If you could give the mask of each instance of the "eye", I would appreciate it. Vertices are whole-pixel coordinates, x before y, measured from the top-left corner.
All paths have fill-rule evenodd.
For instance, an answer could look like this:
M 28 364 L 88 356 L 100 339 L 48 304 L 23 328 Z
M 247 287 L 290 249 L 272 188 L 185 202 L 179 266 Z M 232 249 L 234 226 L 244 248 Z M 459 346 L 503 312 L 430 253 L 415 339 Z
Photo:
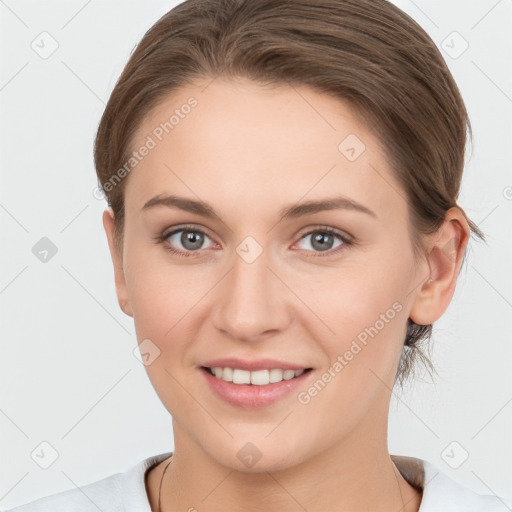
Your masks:
M 305 245 L 310 245 L 316 253 L 314 256 L 329 256 L 337 253 L 343 250 L 348 246 L 352 245 L 353 241 L 350 237 L 328 226 L 321 226 L 308 232 L 302 236 L 299 242 L 306 240 L 310 237 L 310 242 Z M 341 242 L 333 248 L 333 245 L 336 238 Z
M 194 256 L 204 249 L 212 248 L 213 243 L 206 247 L 204 245 L 206 239 L 211 240 L 209 236 L 204 230 L 192 225 L 188 225 L 178 227 L 161 235 L 157 236 L 156 242 L 161 243 L 168 252 L 186 257 Z M 311 237 L 309 244 L 313 249 L 303 248 L 302 249 L 313 253 L 314 257 L 330 256 L 344 250 L 349 246 L 354 244 L 352 237 L 328 226 L 320 226 L 302 235 L 297 243 L 301 243 Z M 332 246 L 337 238 L 339 242 L 338 245 Z
M 157 241 L 163 244 L 166 250 L 172 253 L 187 257 L 195 255 L 193 253 L 210 247 L 204 247 L 204 243 L 206 239 L 211 240 L 205 231 L 194 226 L 181 226 L 158 237 Z

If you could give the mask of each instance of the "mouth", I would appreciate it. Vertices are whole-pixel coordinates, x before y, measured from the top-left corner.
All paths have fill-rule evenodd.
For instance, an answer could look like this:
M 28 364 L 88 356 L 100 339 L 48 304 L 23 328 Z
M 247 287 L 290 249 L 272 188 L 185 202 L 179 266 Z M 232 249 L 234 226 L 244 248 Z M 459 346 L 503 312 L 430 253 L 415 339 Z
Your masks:
M 214 397 L 231 406 L 244 409 L 260 409 L 282 401 L 286 397 L 294 397 L 293 391 L 300 386 L 306 386 L 307 382 L 314 373 L 313 368 L 301 368 L 297 366 L 286 368 L 274 367 L 274 364 L 267 364 L 268 368 L 261 368 L 261 364 L 252 370 L 230 366 L 202 366 L 198 367 Z M 243 366 L 251 366 L 250 363 Z
M 288 381 L 299 377 L 303 374 L 312 370 L 312 368 L 306 368 L 297 370 L 276 368 L 250 371 L 238 368 L 224 367 L 217 366 L 213 367 L 202 366 L 201 369 L 220 380 L 237 385 L 266 386 L 284 381 Z

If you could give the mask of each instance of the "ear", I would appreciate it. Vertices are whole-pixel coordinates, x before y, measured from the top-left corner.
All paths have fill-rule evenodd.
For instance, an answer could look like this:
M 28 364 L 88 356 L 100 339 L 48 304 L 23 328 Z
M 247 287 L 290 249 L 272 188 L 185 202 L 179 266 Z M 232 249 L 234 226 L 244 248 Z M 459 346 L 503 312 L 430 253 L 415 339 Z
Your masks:
M 108 207 L 103 213 L 103 224 L 107 238 L 114 269 L 116 293 L 117 295 L 119 305 L 123 312 L 129 316 L 133 317 L 133 313 L 131 309 L 126 283 L 123 266 L 123 260 L 121 251 L 116 246 L 114 236 L 114 214 L 112 208 Z
M 424 282 L 416 293 L 409 317 L 420 326 L 430 324 L 439 319 L 448 307 L 452 299 L 465 250 L 469 240 L 470 232 L 468 224 L 462 212 L 456 207 L 452 207 L 447 213 L 443 223 L 436 233 L 430 236 L 428 251 L 428 273 L 421 277 Z

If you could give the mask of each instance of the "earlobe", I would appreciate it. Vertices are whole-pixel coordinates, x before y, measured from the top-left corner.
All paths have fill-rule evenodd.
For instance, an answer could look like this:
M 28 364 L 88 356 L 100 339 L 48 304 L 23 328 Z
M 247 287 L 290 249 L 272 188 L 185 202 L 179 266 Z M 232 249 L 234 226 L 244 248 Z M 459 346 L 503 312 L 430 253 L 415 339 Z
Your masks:
M 123 312 L 129 316 L 133 317 L 124 272 L 122 255 L 119 249 L 116 247 L 114 234 L 115 229 L 113 208 L 109 207 L 104 210 L 102 219 L 108 243 L 114 270 L 115 283 L 116 293 L 119 305 Z
M 470 234 L 469 227 L 465 218 L 457 207 L 453 207 L 448 211 L 443 224 L 436 233 L 429 250 L 428 261 L 429 270 L 422 278 L 422 282 L 418 285 L 413 305 L 410 314 L 410 318 L 419 325 L 427 325 L 433 323 L 441 317 L 449 306 L 454 293 L 459 271 Z

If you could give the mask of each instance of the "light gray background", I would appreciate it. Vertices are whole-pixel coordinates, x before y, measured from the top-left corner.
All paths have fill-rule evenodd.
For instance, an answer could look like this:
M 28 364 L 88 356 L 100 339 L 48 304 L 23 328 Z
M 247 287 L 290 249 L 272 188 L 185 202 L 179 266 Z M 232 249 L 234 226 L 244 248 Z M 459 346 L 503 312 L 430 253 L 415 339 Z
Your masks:
M 141 364 L 132 353 L 137 344 L 131 320 L 117 306 L 110 257 L 100 218 L 106 203 L 93 197 L 96 181 L 92 157 L 92 141 L 103 107 L 132 49 L 147 29 L 178 1 L 31 1 L 0 0 L 0 77 L 1 161 L 0 218 L 2 238 L 0 257 L 1 354 L 0 359 L 0 508 L 4 509 L 124 471 L 146 457 L 173 449 L 171 418 L 158 399 Z M 389 452 L 426 458 L 457 480 L 481 492 L 512 496 L 512 381 L 510 373 L 512 350 L 510 323 L 512 316 L 512 176 L 510 163 L 512 98 L 511 47 L 512 0 L 395 1 L 425 28 L 439 47 L 449 49 L 453 56 L 442 50 L 462 93 L 474 127 L 475 145 L 469 155 L 459 203 L 488 236 L 488 246 L 474 241 L 448 311 L 434 327 L 433 361 L 439 373 L 434 384 L 426 377 L 411 384 L 404 394 L 395 390 L 390 411 Z M 48 469 L 42 469 L 30 456 L 45 441 L 51 444 L 60 456 Z M 49 237 L 59 251 L 44 264 L 31 251 L 40 238 Z M 58 43 L 58 49 L 44 60 L 30 45 L 42 45 L 40 32 L 47 31 Z M 458 32 L 470 46 L 457 58 L 452 58 L 464 42 L 453 31 Z M 457 470 L 450 467 L 459 464 L 467 450 L 469 457 Z

